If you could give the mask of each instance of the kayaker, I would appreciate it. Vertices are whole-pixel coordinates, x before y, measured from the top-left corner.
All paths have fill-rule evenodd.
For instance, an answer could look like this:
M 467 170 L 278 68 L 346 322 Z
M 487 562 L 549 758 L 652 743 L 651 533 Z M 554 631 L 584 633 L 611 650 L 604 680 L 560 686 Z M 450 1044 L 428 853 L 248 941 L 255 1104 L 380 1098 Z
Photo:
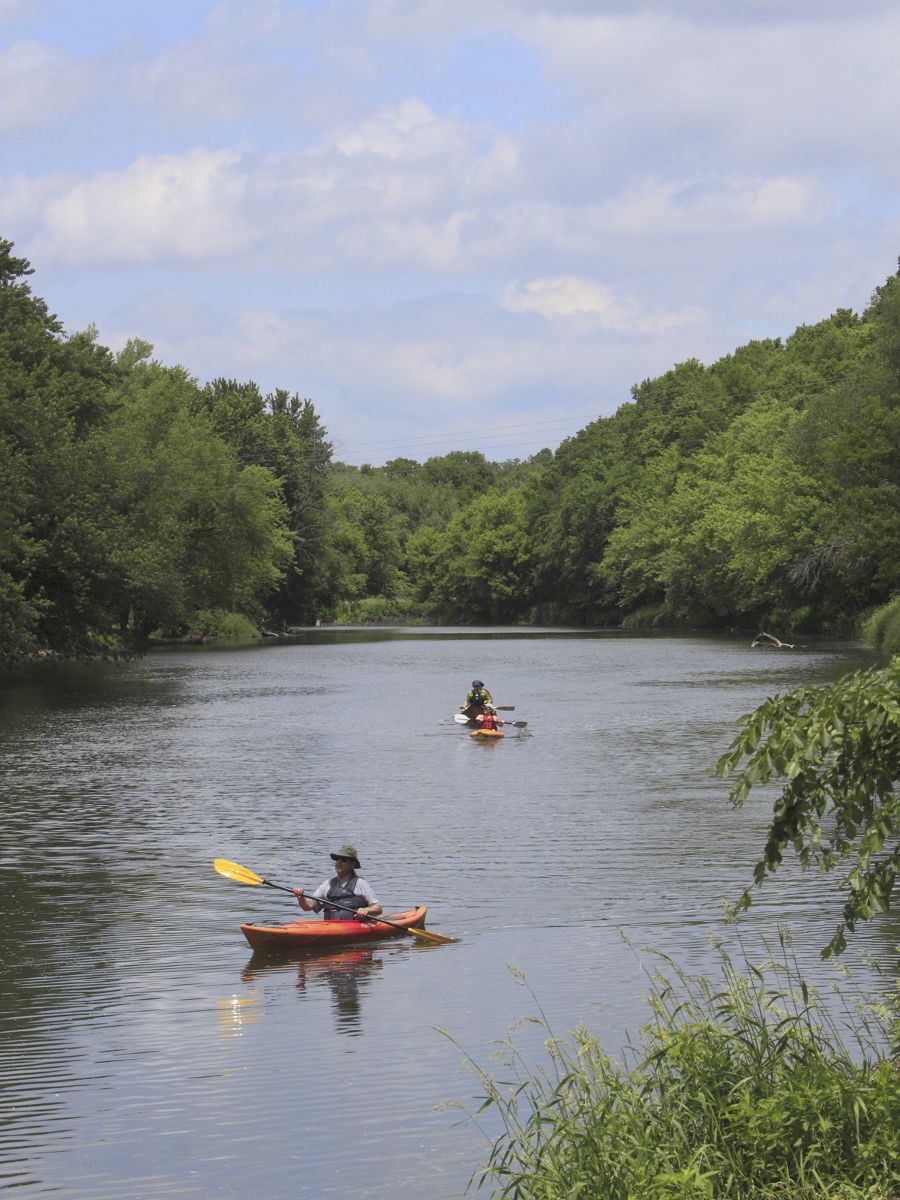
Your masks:
M 482 681 L 477 679 L 472 681 L 472 687 L 467 693 L 465 702 L 460 705 L 460 710 L 472 721 L 489 706 L 493 704 L 493 697 Z
M 324 911 L 324 918 L 330 920 L 350 920 L 382 915 L 382 907 L 368 883 L 356 874 L 360 864 L 356 849 L 352 845 L 346 844 L 329 856 L 335 864 L 335 877 L 323 882 L 308 898 L 302 888 L 291 889 L 303 911 Z M 329 904 L 329 900 L 343 907 L 337 908 Z
M 484 712 L 477 715 L 475 720 L 481 728 L 493 730 L 503 726 L 505 722 L 497 716 L 495 711 L 491 705 L 487 705 Z

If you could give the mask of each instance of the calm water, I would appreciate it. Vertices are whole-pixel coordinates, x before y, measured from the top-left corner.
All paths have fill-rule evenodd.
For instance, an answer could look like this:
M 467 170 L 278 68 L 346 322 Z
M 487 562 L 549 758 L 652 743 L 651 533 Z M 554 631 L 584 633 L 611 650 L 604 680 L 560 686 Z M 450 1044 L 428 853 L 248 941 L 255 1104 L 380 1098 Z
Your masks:
M 478 1088 L 443 1028 L 482 1064 L 510 1023 L 541 1005 L 559 1034 L 583 1021 L 613 1050 L 646 1019 L 641 958 L 618 935 L 667 951 L 690 970 L 715 968 L 708 935 L 720 931 L 720 897 L 736 897 L 755 863 L 770 797 L 734 813 L 709 768 L 731 739 L 735 719 L 775 692 L 832 678 L 875 660 L 856 645 L 812 645 L 788 651 L 749 650 L 749 639 L 443 631 L 313 634 L 298 644 L 249 649 L 156 652 L 138 664 L 35 669 L 3 683 L 0 695 L 0 807 L 5 833 L 0 858 L 3 911 L 0 1185 L 24 1197 L 58 1195 L 70 1200 L 327 1196 L 459 1198 L 484 1152 L 483 1138 L 440 1103 L 472 1100 Z M 280 883 L 315 885 L 328 875 L 328 852 L 347 839 L 359 846 L 365 875 L 389 912 L 425 902 L 431 928 L 461 938 L 454 946 L 422 947 L 411 939 L 298 961 L 259 962 L 238 932 L 241 919 L 293 920 L 293 899 L 274 890 L 239 888 L 212 872 L 213 857 L 233 859 Z M 788 918 L 805 971 L 825 985 L 833 978 L 816 954 L 837 921 L 839 899 L 792 869 L 766 887 L 743 926 L 749 944 Z M 529 725 L 496 743 L 478 744 L 449 719 L 474 676 Z M 880 984 L 860 949 L 886 965 L 897 926 L 865 929 L 850 956 L 849 996 Z

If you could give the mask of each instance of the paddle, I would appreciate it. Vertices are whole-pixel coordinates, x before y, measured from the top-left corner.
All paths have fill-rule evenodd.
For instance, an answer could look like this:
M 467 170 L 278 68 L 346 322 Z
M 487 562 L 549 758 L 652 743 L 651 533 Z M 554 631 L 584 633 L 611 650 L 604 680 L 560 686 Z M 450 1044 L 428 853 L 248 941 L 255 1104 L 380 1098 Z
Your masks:
M 526 720 L 505 720 L 503 725 L 510 725 L 517 728 L 526 728 L 528 723 Z M 453 716 L 454 722 L 467 725 L 470 723 L 468 718 L 462 713 L 458 713 Z
M 214 869 L 220 874 L 239 883 L 252 886 L 264 885 L 293 894 L 292 888 L 277 884 L 258 875 L 247 868 L 227 860 L 216 858 L 213 863 Z M 404 933 L 408 933 L 420 940 L 433 944 L 455 943 L 455 938 L 434 933 L 420 928 L 403 926 L 381 917 L 368 916 L 360 920 L 370 920 L 388 925 Z M 354 909 L 329 900 L 328 905 L 348 912 L 355 913 Z

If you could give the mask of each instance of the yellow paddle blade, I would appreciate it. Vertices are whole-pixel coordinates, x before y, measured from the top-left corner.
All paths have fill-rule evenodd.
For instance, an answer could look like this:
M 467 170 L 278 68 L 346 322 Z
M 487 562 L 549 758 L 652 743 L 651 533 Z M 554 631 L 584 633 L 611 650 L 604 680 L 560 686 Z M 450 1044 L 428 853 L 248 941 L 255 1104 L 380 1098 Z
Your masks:
M 259 885 L 265 882 L 263 878 L 247 868 L 238 864 L 218 858 L 213 861 L 214 869 L 220 874 L 239 883 L 249 885 Z
M 456 942 L 458 940 L 452 937 L 438 934 L 411 925 L 406 931 L 419 940 L 434 944 L 447 944 Z

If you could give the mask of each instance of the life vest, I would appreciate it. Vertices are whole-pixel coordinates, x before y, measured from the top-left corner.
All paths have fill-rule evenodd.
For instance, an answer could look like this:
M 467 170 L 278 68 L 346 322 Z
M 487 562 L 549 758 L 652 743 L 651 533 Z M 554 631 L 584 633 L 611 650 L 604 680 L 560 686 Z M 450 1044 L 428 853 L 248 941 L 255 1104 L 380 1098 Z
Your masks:
M 324 901 L 324 918 L 330 920 L 351 920 L 356 919 L 355 911 L 368 905 L 365 898 L 355 894 L 354 889 L 357 877 L 353 872 L 344 883 L 336 876 L 330 881 L 329 888 Z M 328 900 L 341 904 L 343 908 L 335 908 L 328 904 Z M 351 912 L 344 911 L 348 908 L 355 910 Z
M 472 721 L 478 714 L 483 712 L 485 707 L 490 701 L 488 697 L 488 693 L 483 688 L 476 691 L 468 691 L 466 699 L 466 704 L 462 712 Z
M 478 723 L 482 728 L 494 730 L 497 726 L 497 718 L 495 714 L 491 713 L 485 713 L 480 717 L 478 719 Z

